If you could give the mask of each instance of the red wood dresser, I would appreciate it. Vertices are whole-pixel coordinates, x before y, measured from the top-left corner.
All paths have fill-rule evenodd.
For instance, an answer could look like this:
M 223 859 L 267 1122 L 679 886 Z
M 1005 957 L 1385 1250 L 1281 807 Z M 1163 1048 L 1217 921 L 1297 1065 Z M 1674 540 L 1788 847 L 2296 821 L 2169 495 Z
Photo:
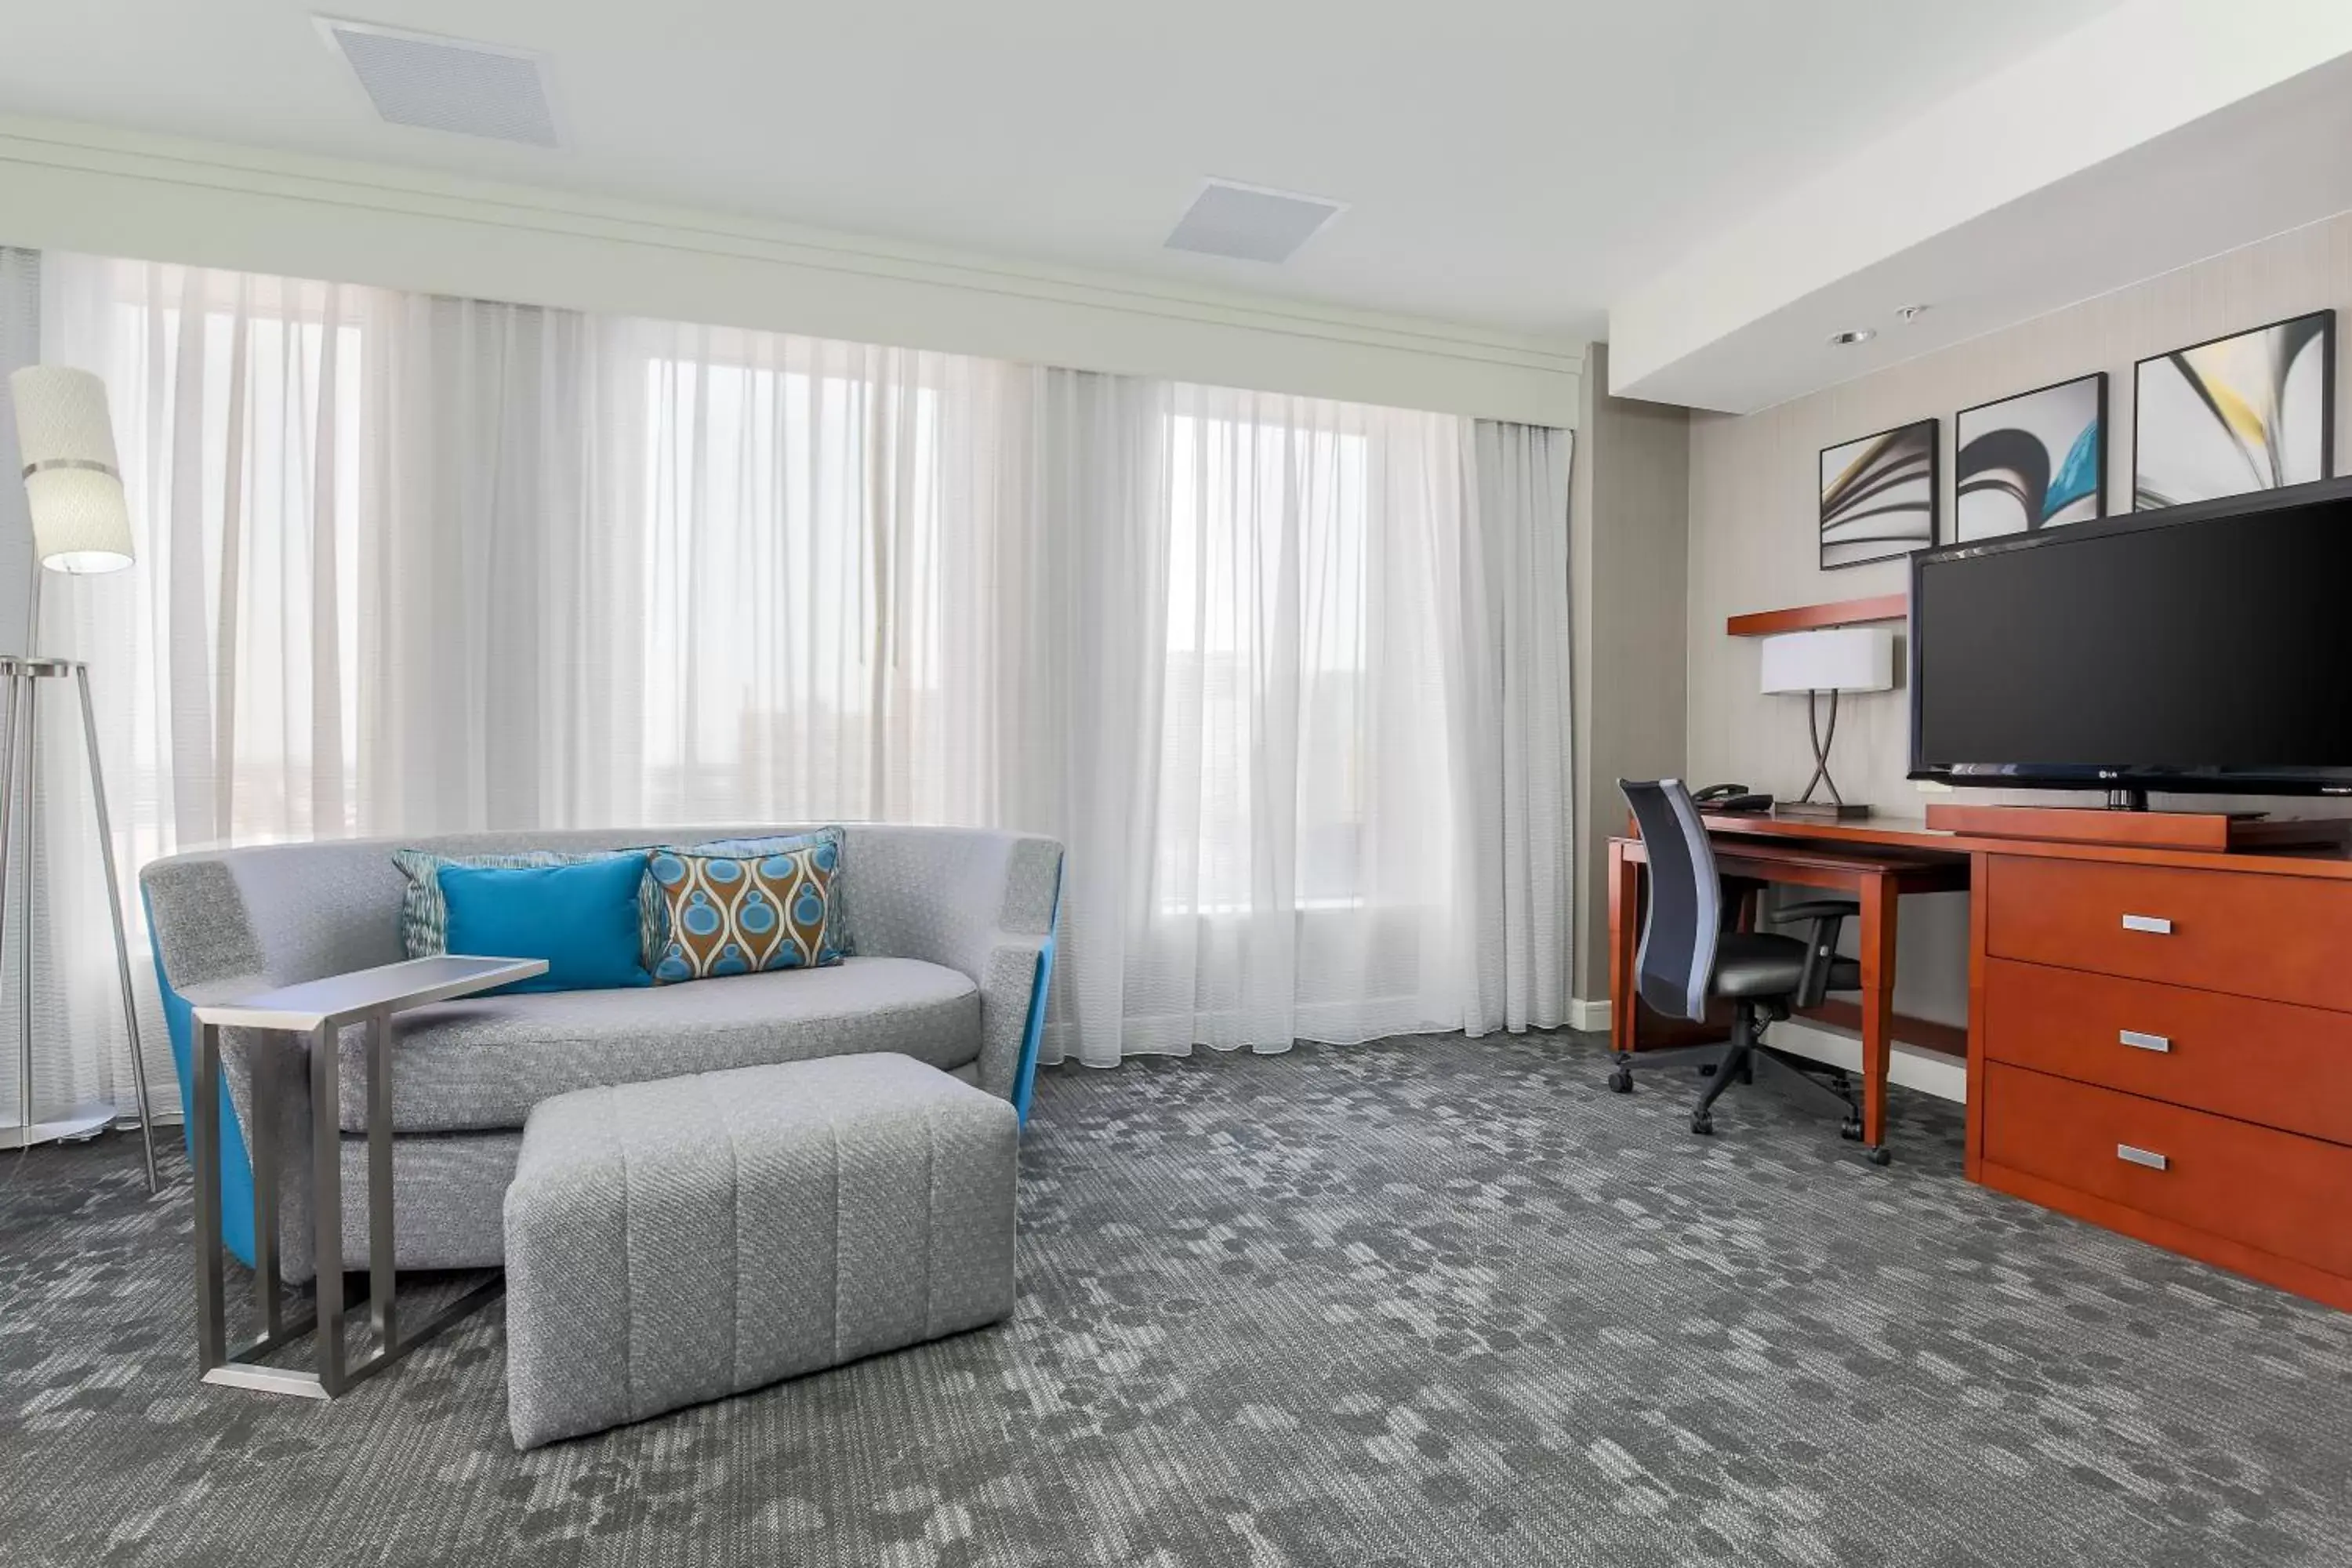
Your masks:
M 1979 848 L 1974 858 L 1968 1174 L 1984 1184 L 2344 1309 L 2352 1310 L 2352 863 L 2339 855 L 2221 854 L 2022 843 Z

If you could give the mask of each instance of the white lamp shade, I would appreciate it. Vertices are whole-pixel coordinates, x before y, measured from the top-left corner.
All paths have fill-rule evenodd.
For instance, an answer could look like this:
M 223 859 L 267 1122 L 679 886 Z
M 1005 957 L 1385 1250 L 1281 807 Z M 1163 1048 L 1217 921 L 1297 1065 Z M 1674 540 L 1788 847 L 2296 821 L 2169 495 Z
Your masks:
M 1835 628 L 1769 637 L 1762 643 L 1760 689 L 1766 693 L 1801 693 L 1815 691 L 1868 692 L 1887 690 L 1894 687 L 1894 636 L 1888 628 L 1865 626 Z
M 133 556 L 132 537 L 103 383 L 89 372 L 56 366 L 28 366 L 11 374 L 10 384 L 37 557 L 45 567 L 69 573 L 108 572 L 131 565 Z

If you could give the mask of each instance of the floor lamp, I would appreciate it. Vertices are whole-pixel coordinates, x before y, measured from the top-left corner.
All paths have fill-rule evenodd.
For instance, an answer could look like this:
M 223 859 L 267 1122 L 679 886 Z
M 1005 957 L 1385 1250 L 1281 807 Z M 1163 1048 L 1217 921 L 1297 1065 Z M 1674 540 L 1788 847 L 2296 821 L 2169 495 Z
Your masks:
M 38 657 L 38 616 L 44 569 L 79 574 L 117 571 L 132 563 L 131 532 L 103 384 L 90 373 L 60 367 L 31 365 L 10 375 L 32 535 L 25 654 L 0 658 L 0 676 L 8 686 L 5 724 L 0 724 L 0 931 L 5 931 L 13 892 L 19 934 L 16 985 L 20 1040 L 18 1128 L 0 1130 L 0 1148 L 94 1136 L 118 1120 L 119 1108 L 110 1104 L 80 1108 L 58 1119 L 36 1122 L 33 1100 L 33 1010 L 34 884 L 41 801 L 37 770 L 37 718 L 43 681 L 70 680 L 79 699 L 96 823 L 150 1191 L 157 1186 L 150 1100 L 88 668 L 82 661 Z M 10 835 L 20 820 L 24 852 L 16 887 L 8 886 Z

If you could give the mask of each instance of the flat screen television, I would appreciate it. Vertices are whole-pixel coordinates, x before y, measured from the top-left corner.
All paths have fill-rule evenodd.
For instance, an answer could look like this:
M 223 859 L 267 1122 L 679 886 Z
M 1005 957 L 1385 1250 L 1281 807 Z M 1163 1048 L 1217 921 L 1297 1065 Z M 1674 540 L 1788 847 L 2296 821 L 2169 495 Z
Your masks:
M 1976 786 L 2108 789 L 2116 804 L 2144 804 L 2144 792 L 2352 795 L 2352 479 L 2336 479 L 1921 552 L 1913 557 L 1909 634 L 1912 777 Z

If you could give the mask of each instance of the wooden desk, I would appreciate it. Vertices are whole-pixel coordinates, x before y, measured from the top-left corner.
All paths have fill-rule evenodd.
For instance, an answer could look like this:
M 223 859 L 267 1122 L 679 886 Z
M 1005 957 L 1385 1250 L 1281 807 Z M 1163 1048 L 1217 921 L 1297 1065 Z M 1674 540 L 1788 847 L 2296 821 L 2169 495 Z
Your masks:
M 1970 852 L 1966 841 L 1914 824 L 1882 818 L 1847 824 L 1803 823 L 1746 815 L 1702 814 L 1712 835 L 1718 870 L 1727 876 L 1850 893 L 1857 899 L 1861 1003 L 1832 1003 L 1808 1015 L 1822 1021 L 1858 1026 L 1862 1037 L 1863 1142 L 1874 1153 L 1885 1146 L 1886 1082 L 1892 1047 L 1898 1037 L 1949 1051 L 1956 1029 L 1898 1019 L 1894 1005 L 1899 899 L 1905 893 L 1966 891 L 1970 884 Z M 1636 965 L 1640 931 L 1641 870 L 1647 854 L 1638 836 L 1611 840 L 1610 911 L 1612 1049 L 1632 1053 L 1641 1048 Z

